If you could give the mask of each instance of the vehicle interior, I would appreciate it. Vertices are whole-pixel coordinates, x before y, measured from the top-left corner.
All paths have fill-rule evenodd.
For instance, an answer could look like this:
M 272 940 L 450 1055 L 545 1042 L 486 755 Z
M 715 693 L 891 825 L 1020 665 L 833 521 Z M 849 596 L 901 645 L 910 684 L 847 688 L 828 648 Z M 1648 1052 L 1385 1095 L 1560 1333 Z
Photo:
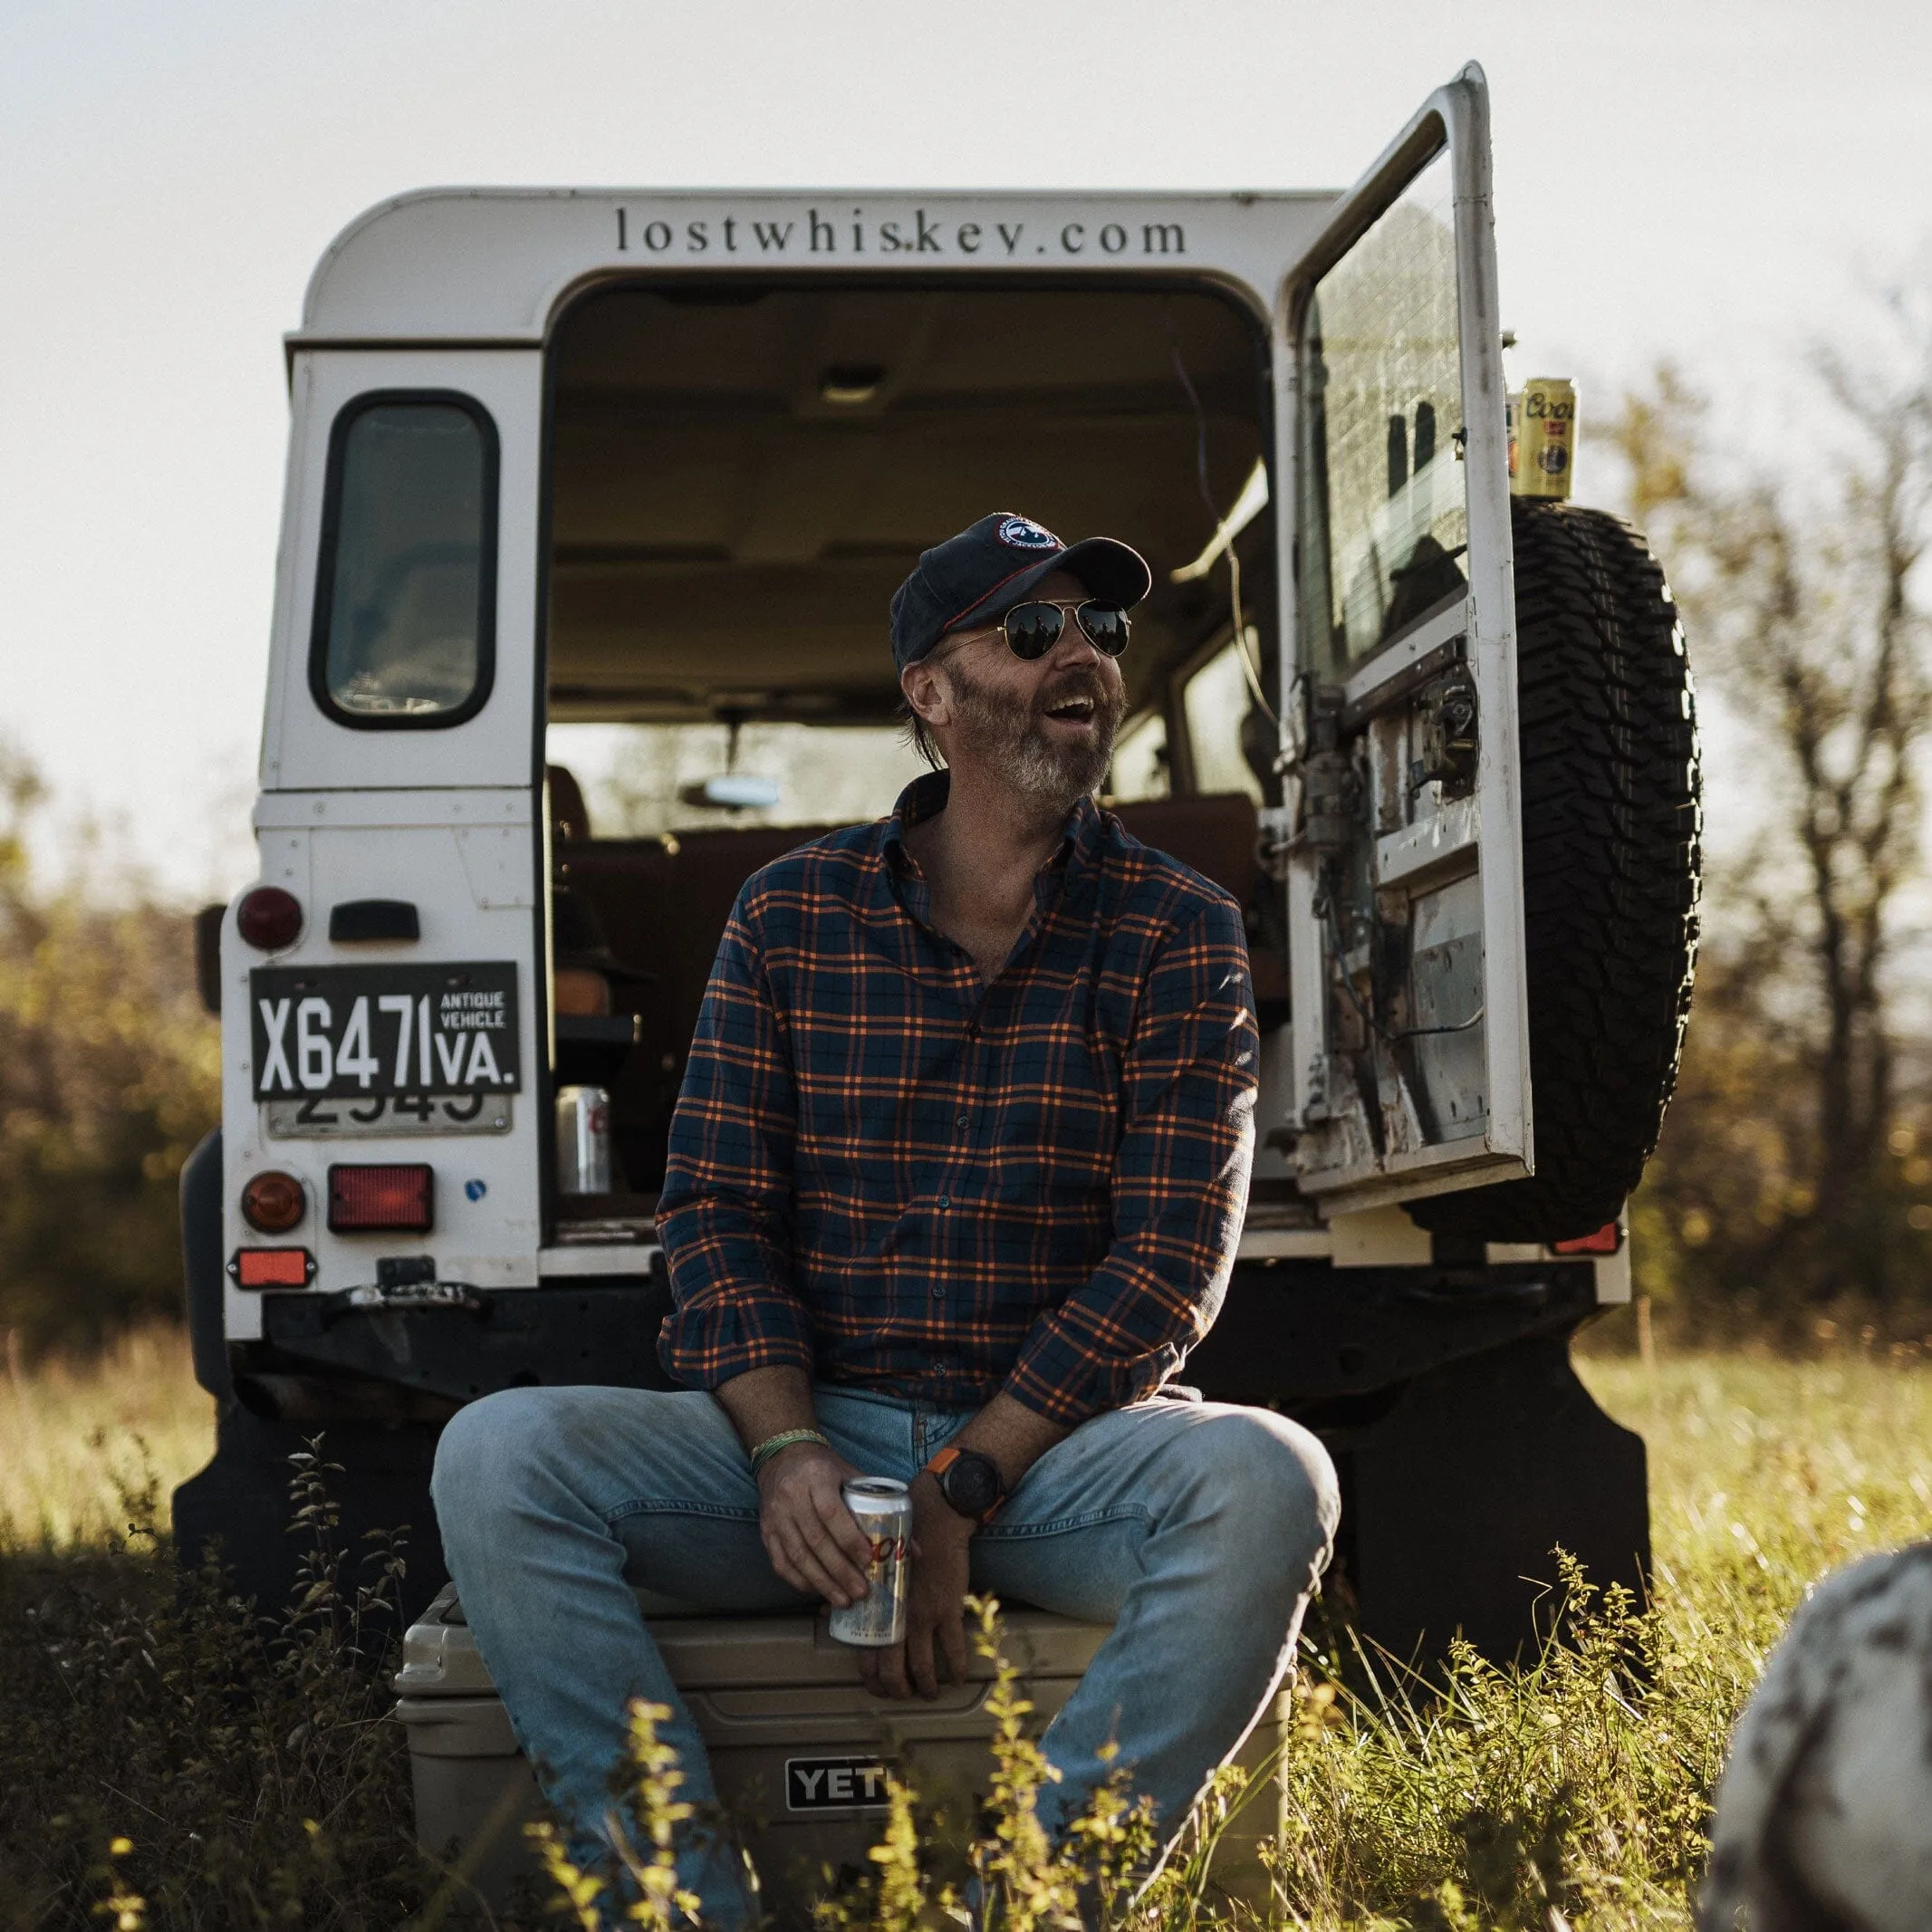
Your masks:
M 553 336 L 548 727 L 561 1078 L 610 1085 L 618 1189 L 653 1196 L 702 990 L 733 899 L 756 868 L 827 828 L 885 815 L 918 764 L 904 739 L 886 621 L 891 594 L 925 549 L 997 508 L 1037 518 L 1066 541 L 1115 534 L 1146 554 L 1155 580 L 1121 664 L 1130 699 L 1104 799 L 1134 833 L 1217 879 L 1246 906 L 1264 1027 L 1286 1017 L 1279 915 L 1255 864 L 1256 807 L 1278 798 L 1271 703 L 1279 656 L 1271 518 L 1264 514 L 1270 386 L 1264 324 L 1228 293 L 1185 281 L 884 285 L 610 285 L 579 299 Z M 595 1044 L 636 1033 L 628 1053 Z

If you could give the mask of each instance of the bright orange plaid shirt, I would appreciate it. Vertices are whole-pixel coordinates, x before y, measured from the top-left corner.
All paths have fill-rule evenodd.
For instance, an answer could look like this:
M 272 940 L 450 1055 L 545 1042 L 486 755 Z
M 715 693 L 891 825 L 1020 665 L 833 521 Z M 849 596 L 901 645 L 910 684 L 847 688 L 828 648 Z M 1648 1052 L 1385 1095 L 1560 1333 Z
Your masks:
M 659 1352 L 675 1379 L 707 1389 L 753 1368 L 795 1364 L 817 1379 L 943 1406 L 977 1407 L 999 1390 L 1067 1425 L 1146 1396 L 1173 1376 L 1218 1312 L 1239 1237 L 1252 1158 L 1258 1045 L 1242 915 L 1228 894 L 1168 855 L 1142 845 L 1088 799 L 1071 812 L 1062 847 L 1036 880 L 1034 913 L 998 976 L 983 986 L 968 955 L 931 926 L 929 889 L 901 840 L 905 827 L 944 807 L 947 777 L 937 773 L 910 785 L 889 820 L 833 833 L 764 867 L 741 890 L 714 965 L 674 1120 L 658 1218 L 675 1300 Z

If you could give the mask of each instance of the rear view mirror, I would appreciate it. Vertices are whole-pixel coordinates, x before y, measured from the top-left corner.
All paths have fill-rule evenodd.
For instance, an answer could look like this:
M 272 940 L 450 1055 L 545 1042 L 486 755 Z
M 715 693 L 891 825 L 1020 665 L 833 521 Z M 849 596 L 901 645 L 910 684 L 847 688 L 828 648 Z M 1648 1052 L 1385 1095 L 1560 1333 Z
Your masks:
M 680 789 L 680 801 L 688 805 L 739 811 L 768 809 L 779 803 L 782 790 L 776 780 L 747 774 L 726 773 Z

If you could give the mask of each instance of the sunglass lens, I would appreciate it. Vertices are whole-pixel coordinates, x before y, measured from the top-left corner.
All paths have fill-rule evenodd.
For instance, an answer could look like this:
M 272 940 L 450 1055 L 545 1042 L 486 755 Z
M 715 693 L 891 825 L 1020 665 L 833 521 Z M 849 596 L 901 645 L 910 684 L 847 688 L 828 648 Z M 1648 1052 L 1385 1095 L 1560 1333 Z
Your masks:
M 1081 630 L 1098 650 L 1110 657 L 1118 657 L 1128 647 L 1129 620 L 1125 610 L 1116 605 L 1091 601 L 1080 605 L 1076 613 Z
M 1064 626 L 1064 614 L 1057 605 L 1041 602 L 1018 605 L 1007 612 L 1004 620 L 1005 636 L 1014 653 L 1024 660 L 1035 660 L 1045 655 L 1057 641 Z

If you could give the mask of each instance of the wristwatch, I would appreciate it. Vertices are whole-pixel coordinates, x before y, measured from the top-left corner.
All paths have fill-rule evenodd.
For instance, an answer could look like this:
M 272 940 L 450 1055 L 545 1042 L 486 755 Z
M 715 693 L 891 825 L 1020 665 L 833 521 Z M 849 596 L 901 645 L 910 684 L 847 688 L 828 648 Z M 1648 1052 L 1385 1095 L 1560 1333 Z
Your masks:
M 944 1448 L 926 1466 L 926 1472 L 934 1477 L 945 1501 L 956 1513 L 983 1526 L 991 1521 L 1006 1499 L 1008 1492 L 998 1465 L 985 1454 L 954 1444 Z

